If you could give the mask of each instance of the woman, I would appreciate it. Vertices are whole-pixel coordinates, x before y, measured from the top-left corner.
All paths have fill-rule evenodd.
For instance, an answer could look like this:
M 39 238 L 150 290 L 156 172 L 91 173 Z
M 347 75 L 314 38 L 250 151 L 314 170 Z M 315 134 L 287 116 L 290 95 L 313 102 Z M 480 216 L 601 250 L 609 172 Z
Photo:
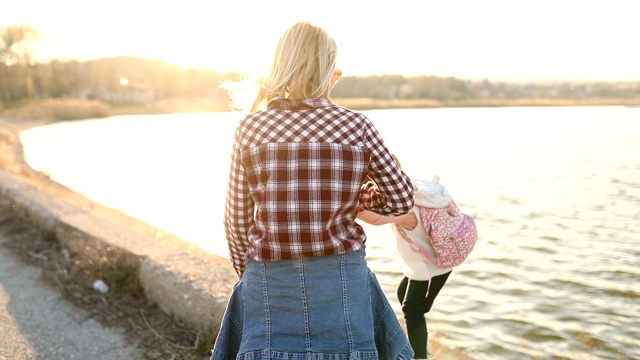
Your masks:
M 359 207 L 390 215 L 402 215 L 413 207 L 413 190 L 409 178 L 401 171 L 372 123 L 362 114 L 334 104 L 327 98 L 341 74 L 336 68 L 337 50 L 335 41 L 321 28 L 301 21 L 288 29 L 279 41 L 270 73 L 263 79 L 251 112 L 238 125 L 233 144 L 224 223 L 232 264 L 240 280 L 234 287 L 211 358 L 216 359 L 349 359 L 353 358 L 412 359 L 413 352 L 389 304 L 365 259 L 365 233 L 355 221 Z M 368 176 L 368 186 L 361 186 Z

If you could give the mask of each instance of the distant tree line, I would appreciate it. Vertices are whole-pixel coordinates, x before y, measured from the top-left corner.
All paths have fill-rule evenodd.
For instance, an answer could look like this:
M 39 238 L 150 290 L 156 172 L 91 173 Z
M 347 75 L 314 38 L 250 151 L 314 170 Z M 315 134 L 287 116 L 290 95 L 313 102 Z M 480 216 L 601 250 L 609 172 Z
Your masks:
M 33 58 L 33 45 L 41 36 L 29 26 L 11 26 L 0 29 L 0 106 L 11 107 L 32 100 L 58 98 L 97 99 L 113 105 L 126 104 L 137 104 L 173 98 L 205 98 L 216 99 L 225 105 L 228 101 L 226 92 L 218 87 L 221 82 L 240 79 L 239 73 L 223 73 L 208 69 L 183 68 L 156 60 L 132 57 L 116 57 L 82 62 L 54 60 L 47 63 L 36 63 Z M 332 93 L 332 98 L 411 99 L 432 99 L 442 101 L 460 101 L 476 99 L 505 99 L 538 98 L 553 99 L 598 98 L 640 99 L 640 82 L 546 83 L 531 83 L 527 84 L 456 79 L 452 77 L 387 75 L 343 77 Z
M 211 70 L 189 68 L 185 69 L 155 60 L 127 57 L 117 57 L 83 62 L 54 60 L 48 63 L 30 64 L 17 64 L 4 67 L 3 74 L 9 75 L 0 79 L 0 95 L 5 105 L 19 103 L 25 100 L 57 98 L 97 99 L 114 104 L 141 103 L 169 98 L 210 97 L 219 97 L 226 98 L 226 92 L 218 88 L 218 82 L 229 78 L 230 74 L 224 74 Z
M 378 75 L 365 77 L 346 77 L 341 80 L 333 91 L 332 96 L 338 98 L 350 98 L 357 97 L 380 99 L 432 99 L 446 102 L 479 99 L 578 99 L 600 99 L 604 98 L 627 99 L 640 99 L 640 81 L 634 82 L 603 82 L 573 83 L 569 82 L 553 83 L 522 83 L 492 82 L 488 80 L 465 80 L 452 77 L 388 75 Z

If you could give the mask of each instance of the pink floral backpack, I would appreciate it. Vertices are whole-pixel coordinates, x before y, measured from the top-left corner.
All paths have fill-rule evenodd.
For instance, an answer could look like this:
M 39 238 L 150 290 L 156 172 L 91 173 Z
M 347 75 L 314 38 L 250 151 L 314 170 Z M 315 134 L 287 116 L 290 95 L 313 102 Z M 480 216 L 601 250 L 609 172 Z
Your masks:
M 474 218 L 472 216 L 462 213 L 455 202 L 451 199 L 445 207 L 420 207 L 420 214 L 423 225 L 431 241 L 435 254 L 435 258 L 419 247 L 406 235 L 402 228 L 396 225 L 396 227 L 403 238 L 411 243 L 412 249 L 421 253 L 424 262 L 432 261 L 431 262 L 442 268 L 449 268 L 457 266 L 464 262 L 473 249 L 478 239 L 478 233 Z M 434 177 L 434 183 L 439 182 L 439 176 Z
M 464 262 L 473 249 L 478 239 L 478 234 L 476 224 L 472 216 L 462 213 L 453 199 L 445 208 L 430 208 L 422 207 L 420 212 L 422 221 L 430 239 L 436 256 L 433 260 L 439 267 L 448 268 L 457 266 Z M 422 250 L 423 256 L 431 257 Z

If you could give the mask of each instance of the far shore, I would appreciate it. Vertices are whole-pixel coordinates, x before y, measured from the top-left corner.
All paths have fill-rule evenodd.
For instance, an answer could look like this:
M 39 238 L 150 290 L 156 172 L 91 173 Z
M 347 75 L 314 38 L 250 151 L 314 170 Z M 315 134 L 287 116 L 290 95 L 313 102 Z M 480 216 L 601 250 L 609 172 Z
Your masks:
M 532 98 L 510 99 L 500 99 L 494 98 L 461 100 L 443 101 L 431 99 L 393 99 L 385 100 L 381 99 L 359 98 L 347 98 L 343 99 L 332 99 L 333 103 L 354 109 L 375 109 L 398 108 L 427 108 L 450 107 L 502 107 L 525 106 L 630 106 L 640 106 L 640 98 L 634 99 L 558 99 Z
M 188 113 L 217 112 L 224 112 L 231 111 L 227 99 L 195 98 L 174 98 L 141 104 L 119 105 L 111 105 L 98 100 L 60 99 L 48 99 L 31 102 L 19 107 L 0 109 L 0 117 L 18 120 L 36 120 L 48 122 L 108 117 L 122 115 L 142 115 Z M 604 98 L 594 99 L 546 99 L 542 98 L 500 99 L 495 98 L 443 101 L 432 99 L 384 99 L 362 98 L 330 98 L 335 104 L 357 110 L 392 109 L 443 108 L 498 107 L 579 106 L 621 106 L 640 107 L 640 98 L 632 99 L 608 99 Z

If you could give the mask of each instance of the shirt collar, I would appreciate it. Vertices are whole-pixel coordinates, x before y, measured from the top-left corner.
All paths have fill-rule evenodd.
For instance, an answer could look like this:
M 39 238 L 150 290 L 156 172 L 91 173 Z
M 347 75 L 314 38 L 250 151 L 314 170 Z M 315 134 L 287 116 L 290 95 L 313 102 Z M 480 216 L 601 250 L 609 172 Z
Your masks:
M 287 110 L 308 110 L 316 108 L 332 106 L 333 104 L 329 99 L 324 97 L 320 97 L 312 99 L 296 99 L 277 97 L 268 102 L 268 108 L 272 109 Z

